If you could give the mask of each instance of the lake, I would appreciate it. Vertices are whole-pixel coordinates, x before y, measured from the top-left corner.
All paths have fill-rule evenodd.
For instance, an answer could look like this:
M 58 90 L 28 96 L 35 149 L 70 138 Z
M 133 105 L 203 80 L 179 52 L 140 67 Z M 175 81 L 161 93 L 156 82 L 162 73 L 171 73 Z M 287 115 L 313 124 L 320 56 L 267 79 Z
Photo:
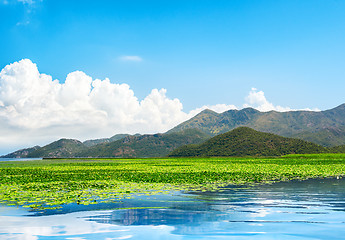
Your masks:
M 42 158 L 0 158 L 0 162 L 7 161 L 31 161 L 38 160 L 42 160 Z
M 0 239 L 72 239 L 76 240 L 87 239 L 138 239 L 142 240 L 167 239 L 289 239 L 345 239 L 345 178 L 341 179 L 324 179 L 284 182 L 246 187 L 242 186 L 229 186 L 216 192 L 173 193 L 169 195 L 147 196 L 140 196 L 120 202 L 84 206 L 75 204 L 66 205 L 61 210 L 48 210 L 37 212 L 18 207 L 0 205 Z

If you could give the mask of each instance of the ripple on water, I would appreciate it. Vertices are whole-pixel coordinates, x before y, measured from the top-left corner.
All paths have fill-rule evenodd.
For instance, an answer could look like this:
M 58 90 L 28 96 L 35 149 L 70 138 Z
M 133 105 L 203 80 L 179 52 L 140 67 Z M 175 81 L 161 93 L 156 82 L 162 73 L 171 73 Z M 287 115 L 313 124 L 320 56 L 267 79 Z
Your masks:
M 238 187 L 229 187 L 218 192 L 208 192 L 178 193 L 173 195 L 155 196 L 143 196 L 118 202 L 85 206 L 73 204 L 64 206 L 61 210 L 48 210 L 44 212 L 26 212 L 17 208 L 0 207 L 0 238 L 9 239 L 15 235 L 14 239 L 66 239 L 70 238 L 79 239 L 169 239 L 329 239 L 344 239 L 345 233 L 345 179 L 324 179 L 321 180 L 295 181 L 256 186 L 248 188 Z

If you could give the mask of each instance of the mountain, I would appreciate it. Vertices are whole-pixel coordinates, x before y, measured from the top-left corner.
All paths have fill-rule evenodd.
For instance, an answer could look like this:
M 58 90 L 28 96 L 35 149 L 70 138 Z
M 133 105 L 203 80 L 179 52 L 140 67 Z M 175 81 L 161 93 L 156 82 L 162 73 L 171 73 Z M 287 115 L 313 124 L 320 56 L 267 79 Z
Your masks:
M 198 129 L 188 129 L 176 133 L 147 135 L 116 135 L 111 138 L 105 139 L 110 142 L 106 142 L 95 144 L 95 141 L 102 141 L 102 139 L 91 140 L 85 144 L 77 140 L 71 139 L 61 139 L 45 146 L 37 149 L 29 153 L 26 157 L 66 158 L 73 157 L 161 157 L 165 156 L 174 149 L 183 145 L 200 143 L 210 138 L 210 136 Z M 19 153 L 17 157 L 23 157 Z M 117 138 L 121 138 L 118 140 L 113 140 Z
M 187 145 L 176 149 L 168 155 L 171 157 L 199 157 L 222 156 L 279 156 L 289 154 L 320 153 L 329 151 L 329 150 L 319 145 L 313 143 L 307 142 L 303 140 L 283 137 L 274 134 L 261 132 L 252 129 L 248 127 L 240 127 L 226 133 L 218 135 L 201 144 L 195 145 Z
M 77 140 L 63 139 L 38 149 L 23 149 L 2 157 L 12 156 L 15 157 L 159 157 L 164 156 L 176 148 L 186 144 L 194 144 L 202 142 L 211 137 L 220 134 L 225 133 L 238 127 L 245 126 L 252 128 L 258 131 L 277 134 L 286 137 L 293 137 L 306 140 L 328 147 L 341 145 L 345 145 L 345 104 L 344 104 L 329 110 L 317 112 L 309 111 L 301 111 L 279 112 L 274 111 L 266 112 L 261 112 L 252 108 L 247 108 L 240 110 L 230 110 L 219 114 L 210 110 L 205 110 L 189 120 L 180 124 L 166 133 L 162 134 L 146 135 L 136 135 L 132 136 L 125 134 L 119 134 L 109 138 L 89 140 L 82 143 Z
M 148 135 L 132 136 L 128 136 L 120 140 L 108 143 L 104 143 L 92 146 L 78 153 L 78 157 L 161 157 L 165 156 L 174 149 L 183 145 L 200 143 L 210 138 L 211 137 L 200 130 L 194 129 L 187 129 L 182 131 L 173 133 L 160 134 Z
M 334 127 L 328 127 L 316 132 L 303 132 L 292 136 L 295 138 L 298 138 L 304 140 L 316 143 L 325 147 L 339 146 L 345 143 L 345 128 L 343 127 L 338 128 Z
M 327 128 L 340 129 L 345 128 L 345 104 L 344 104 L 332 109 L 318 112 L 314 111 L 301 111 L 279 112 L 274 111 L 266 112 L 261 112 L 252 108 L 247 108 L 240 110 L 230 110 L 219 114 L 210 110 L 205 110 L 189 120 L 180 124 L 167 132 L 170 133 L 179 131 L 190 128 L 197 128 L 212 136 L 219 134 L 224 133 L 241 126 L 246 126 L 254 129 L 258 131 L 272 133 L 287 137 L 290 137 L 305 133 L 315 133 L 323 130 Z M 332 142 L 329 144 L 345 144 L 342 140 L 336 143 Z M 317 141 L 317 137 L 308 139 L 311 141 Z M 342 135 L 342 137 L 338 139 L 344 139 Z
M 57 141 L 56 141 L 38 149 L 34 151 L 27 155 L 27 157 L 32 158 L 40 157 L 55 158 L 73 157 L 79 152 L 87 148 L 83 143 L 77 140 L 73 139 L 61 139 Z
M 109 138 L 105 138 L 89 140 L 84 141 L 83 144 L 88 147 L 89 147 L 99 144 L 103 143 L 107 143 L 119 140 L 124 138 L 130 135 L 128 134 L 118 134 L 116 135 L 115 135 Z
M 6 155 L 2 156 L 0 156 L 0 158 L 25 158 L 31 153 L 41 148 L 39 147 L 41 146 L 34 146 L 34 147 L 22 149 L 16 151 Z

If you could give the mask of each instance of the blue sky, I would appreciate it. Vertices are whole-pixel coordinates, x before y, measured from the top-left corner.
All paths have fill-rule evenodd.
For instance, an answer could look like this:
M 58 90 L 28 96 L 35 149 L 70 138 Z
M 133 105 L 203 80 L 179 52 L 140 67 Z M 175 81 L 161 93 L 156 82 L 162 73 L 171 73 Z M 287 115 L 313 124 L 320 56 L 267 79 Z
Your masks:
M 167 88 L 169 97 L 176 97 L 182 101 L 185 111 L 207 104 L 216 104 L 221 103 L 241 105 L 244 98 L 252 87 L 263 90 L 268 98 L 276 104 L 298 108 L 311 108 L 328 109 L 344 102 L 345 72 L 344 64 L 345 48 L 345 2 L 332 0 L 276 1 L 247 1 L 243 0 L 209 1 L 81 1 L 44 1 L 3 1 L 0 7 L 0 43 L 2 47 L 0 62 L 1 67 L 27 57 L 37 64 L 40 72 L 49 74 L 63 82 L 67 74 L 76 70 L 81 70 L 95 78 L 108 78 L 113 82 L 129 84 L 139 98 L 143 98 L 154 88 Z M 118 58 L 126 55 L 140 56 L 144 61 L 138 62 L 120 62 Z
M 262 96 L 273 105 L 294 109 L 318 109 L 323 110 L 335 107 L 345 102 L 345 13 L 345 1 L 335 0 L 267 0 L 263 1 L 229 0 L 209 1 L 205 0 L 173 1 L 107 1 L 0 0 L 0 70 L 7 65 L 27 58 L 37 65 L 38 71 L 59 80 L 62 85 L 68 74 L 75 71 L 81 71 L 94 79 L 109 79 L 112 84 L 127 84 L 139 102 L 151 94 L 153 89 L 167 89 L 160 93 L 170 100 L 177 99 L 183 106 L 183 111 L 186 113 L 206 105 L 224 104 L 239 107 L 248 106 L 248 98 L 251 92 L 258 97 Z

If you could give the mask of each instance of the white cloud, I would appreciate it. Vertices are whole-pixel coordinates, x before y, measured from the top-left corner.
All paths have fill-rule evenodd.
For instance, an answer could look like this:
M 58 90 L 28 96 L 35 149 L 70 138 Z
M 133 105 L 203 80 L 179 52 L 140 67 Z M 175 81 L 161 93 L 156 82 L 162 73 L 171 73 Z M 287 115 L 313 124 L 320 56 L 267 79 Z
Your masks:
M 232 109 L 239 109 L 235 106 L 223 104 L 211 105 L 206 105 L 193 110 L 188 113 L 184 112 L 182 103 L 176 98 L 172 99 L 166 96 L 167 89 L 154 89 L 142 100 L 138 99 L 129 85 L 112 83 L 109 79 L 94 79 L 83 72 L 77 71 L 68 74 L 64 83 L 55 80 L 49 75 L 40 73 L 36 65 L 28 59 L 24 59 L 6 66 L 0 71 L 0 151 L 4 153 L 21 148 L 37 145 L 43 145 L 63 137 L 84 140 L 92 138 L 109 137 L 114 134 L 121 133 L 151 133 L 164 132 L 184 121 L 194 116 L 205 109 L 210 109 L 219 113 Z M 247 97 L 244 107 L 254 107 L 261 111 L 275 110 L 280 111 L 290 111 L 288 107 L 275 106 L 267 100 L 263 92 L 253 88 Z
M 117 133 L 148 133 L 165 132 L 179 123 L 187 119 L 189 115 L 182 111 L 182 103 L 177 99 L 171 99 L 166 96 L 166 89 L 153 89 L 150 94 L 140 101 L 135 96 L 129 85 L 111 83 L 109 79 L 94 79 L 79 70 L 68 74 L 64 84 L 57 80 L 53 80 L 51 76 L 39 73 L 37 66 L 28 59 L 25 59 L 6 66 L 0 73 L 0 145 L 22 142 L 31 145 L 57 139 L 63 137 L 84 139 L 111 135 Z
M 252 88 L 248 95 L 245 99 L 246 103 L 242 106 L 245 107 L 252 107 L 260 111 L 261 111 L 265 112 L 274 110 L 277 111 L 283 112 L 287 111 L 291 111 L 292 109 L 288 107 L 275 106 L 267 100 L 265 96 L 263 91 L 258 91 L 256 88 Z
M 139 56 L 122 56 L 118 58 L 122 61 L 126 61 L 139 62 L 143 61 L 143 59 Z
M 284 112 L 289 111 L 296 111 L 300 110 L 311 111 L 320 111 L 320 110 L 316 108 L 312 109 L 308 108 L 300 109 L 292 109 L 289 107 L 283 107 L 278 105 L 274 105 L 266 99 L 266 98 L 263 91 L 259 91 L 255 88 L 252 88 L 248 95 L 245 99 L 246 103 L 242 106 L 245 108 L 248 107 L 252 107 L 258 110 L 263 112 L 272 111 Z

